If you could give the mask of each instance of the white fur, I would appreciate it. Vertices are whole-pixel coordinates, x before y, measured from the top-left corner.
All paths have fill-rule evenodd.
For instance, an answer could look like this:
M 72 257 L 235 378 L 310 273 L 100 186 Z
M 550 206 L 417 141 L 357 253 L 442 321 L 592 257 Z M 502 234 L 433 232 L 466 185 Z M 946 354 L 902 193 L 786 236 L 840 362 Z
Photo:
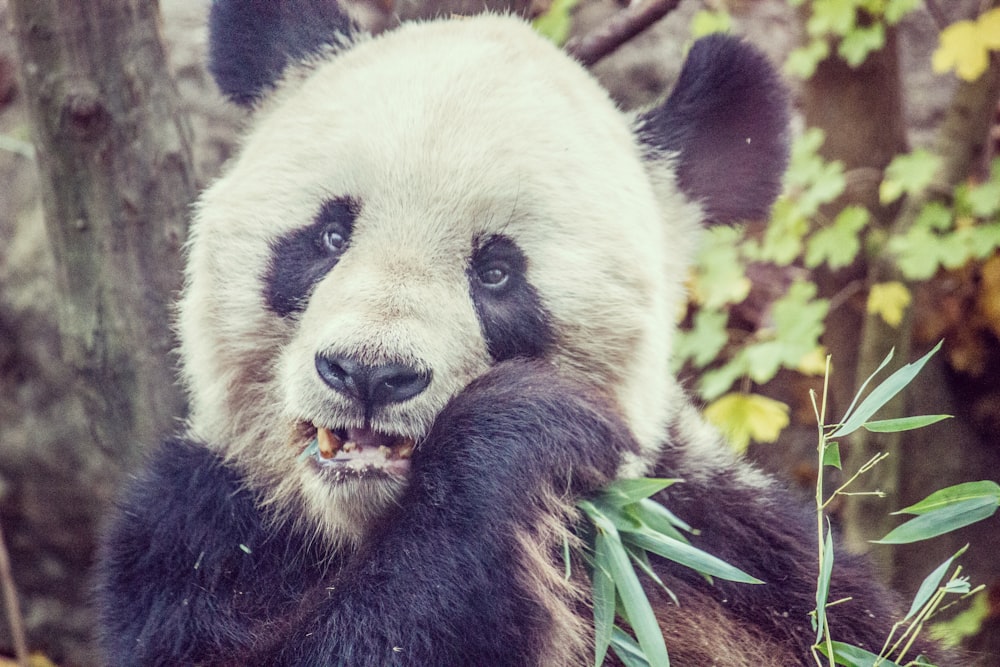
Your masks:
M 386 431 L 421 436 L 448 399 L 491 364 L 469 294 L 466 271 L 475 238 L 501 232 L 515 240 L 529 260 L 528 276 L 554 321 L 557 339 L 553 362 L 610 390 L 644 452 L 623 467 L 624 474 L 642 473 L 665 438 L 665 428 L 684 399 L 668 368 L 669 349 L 683 295 L 682 284 L 702 212 L 674 187 L 668 161 L 644 163 L 629 122 L 586 71 L 515 18 L 486 16 L 406 26 L 293 72 L 258 112 L 240 154 L 201 199 L 192 230 L 188 271 L 180 318 L 184 372 L 192 403 L 191 429 L 251 473 L 279 513 L 303 503 L 320 533 L 335 541 L 358 539 L 362 524 L 399 491 L 387 485 L 353 499 L 354 487 L 330 488 L 296 457 L 301 446 L 292 434 L 299 420 L 349 426 L 358 416 L 317 377 L 312 363 L 316 352 L 349 353 L 372 362 L 403 361 L 434 372 L 427 391 L 389 411 L 376 426 Z M 272 241 L 290 230 L 310 223 L 324 200 L 346 194 L 363 202 L 348 252 L 316 288 L 302 316 L 283 319 L 265 309 L 262 283 Z

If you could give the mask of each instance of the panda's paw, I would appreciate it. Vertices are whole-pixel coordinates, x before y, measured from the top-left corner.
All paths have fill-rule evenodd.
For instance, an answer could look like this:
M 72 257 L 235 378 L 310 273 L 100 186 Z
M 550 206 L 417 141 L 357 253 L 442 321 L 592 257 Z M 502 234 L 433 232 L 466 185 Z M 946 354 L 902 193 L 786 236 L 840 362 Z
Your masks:
M 474 491 L 490 496 L 503 495 L 510 499 L 520 499 L 548 489 L 581 494 L 601 488 L 613 478 L 626 452 L 637 451 L 637 446 L 629 430 L 606 395 L 597 389 L 567 376 L 545 362 L 514 360 L 498 364 L 456 396 L 440 415 L 426 440 L 414 455 L 414 474 L 416 479 L 434 478 L 439 471 L 448 478 L 450 486 L 461 480 L 472 480 L 477 487 Z

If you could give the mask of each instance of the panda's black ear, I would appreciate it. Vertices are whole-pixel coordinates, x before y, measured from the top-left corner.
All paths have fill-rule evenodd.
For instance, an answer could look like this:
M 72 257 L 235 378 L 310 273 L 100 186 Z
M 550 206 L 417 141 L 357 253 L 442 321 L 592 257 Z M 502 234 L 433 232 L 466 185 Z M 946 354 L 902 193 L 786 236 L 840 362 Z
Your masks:
M 635 130 L 646 151 L 646 158 L 672 171 L 682 192 L 702 206 L 708 223 L 724 223 L 764 218 L 779 192 L 788 157 L 787 132 L 789 114 L 786 90 L 776 71 L 762 54 L 734 37 L 715 35 L 698 40 L 691 49 L 674 90 L 663 104 L 639 115 Z
M 244 106 L 252 106 L 276 83 L 288 65 L 314 54 L 349 43 L 355 26 L 334 0 L 213 0 L 209 20 L 209 68 L 221 90 L 233 101 Z

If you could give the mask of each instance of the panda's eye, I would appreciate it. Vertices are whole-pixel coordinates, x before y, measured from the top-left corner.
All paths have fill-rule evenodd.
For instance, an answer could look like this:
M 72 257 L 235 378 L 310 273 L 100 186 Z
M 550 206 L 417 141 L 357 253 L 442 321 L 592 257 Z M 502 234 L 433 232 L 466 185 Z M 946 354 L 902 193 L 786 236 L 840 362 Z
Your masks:
M 323 230 L 321 234 L 321 242 L 324 249 L 328 252 L 334 254 L 339 254 L 346 248 L 347 242 L 347 234 L 338 226 L 331 226 Z
M 479 281 L 483 286 L 494 289 L 502 288 L 509 280 L 510 270 L 506 263 L 500 262 L 493 262 L 486 266 L 481 267 L 477 270 L 476 275 Z

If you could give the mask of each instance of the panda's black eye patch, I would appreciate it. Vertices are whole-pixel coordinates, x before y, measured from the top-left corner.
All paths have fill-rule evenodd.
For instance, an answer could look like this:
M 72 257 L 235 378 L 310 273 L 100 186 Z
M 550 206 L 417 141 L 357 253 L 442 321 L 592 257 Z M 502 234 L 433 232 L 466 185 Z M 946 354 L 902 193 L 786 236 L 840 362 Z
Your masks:
M 497 361 L 518 357 L 539 357 L 544 355 L 551 345 L 553 340 L 550 318 L 537 292 L 527 279 L 527 258 L 513 240 L 504 236 L 494 236 L 478 244 L 473 253 L 469 267 L 470 292 L 491 357 Z
M 360 204 L 355 200 L 345 196 L 325 201 L 310 225 L 293 230 L 272 243 L 270 260 L 264 280 L 264 297 L 268 308 L 280 316 L 284 317 L 303 310 L 314 287 L 336 264 L 348 247 L 355 220 L 360 210 Z

